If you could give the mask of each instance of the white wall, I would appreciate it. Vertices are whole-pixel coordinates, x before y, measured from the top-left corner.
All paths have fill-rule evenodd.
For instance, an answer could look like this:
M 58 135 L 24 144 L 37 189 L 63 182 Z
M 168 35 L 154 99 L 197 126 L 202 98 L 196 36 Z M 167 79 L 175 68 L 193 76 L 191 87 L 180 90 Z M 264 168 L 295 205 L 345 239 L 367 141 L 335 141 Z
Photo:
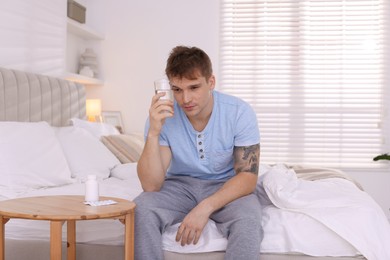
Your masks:
M 92 98 L 101 98 L 103 110 L 121 111 L 126 132 L 139 132 L 143 131 L 145 120 L 147 116 L 150 102 L 153 92 L 153 81 L 164 76 L 165 63 L 171 49 L 178 44 L 197 46 L 205 50 L 213 61 L 215 72 L 218 72 L 218 52 L 219 0 L 166 0 L 162 1 L 152 0 L 135 1 L 121 0 L 112 1 L 96 0 L 89 3 L 89 9 L 95 8 L 95 12 L 103 15 L 99 17 L 87 16 L 87 19 L 95 19 L 94 23 L 98 25 L 105 35 L 105 39 L 102 44 L 102 71 L 105 82 L 104 86 L 96 87 L 88 87 L 87 97 Z
M 1 35 L 0 48 L 0 66 L 21 70 L 25 70 L 50 75 L 61 75 L 65 63 L 66 31 L 66 0 L 2 0 L 0 8 L 0 31 Z

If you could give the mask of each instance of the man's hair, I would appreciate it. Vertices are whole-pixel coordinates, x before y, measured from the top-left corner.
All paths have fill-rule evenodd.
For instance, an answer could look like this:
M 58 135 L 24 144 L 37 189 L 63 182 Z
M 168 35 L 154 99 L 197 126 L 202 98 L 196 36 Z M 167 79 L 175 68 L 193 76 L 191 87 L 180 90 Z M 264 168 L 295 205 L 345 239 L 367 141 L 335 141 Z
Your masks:
M 208 80 L 212 74 L 212 64 L 210 59 L 208 55 L 202 50 L 196 47 L 177 46 L 173 48 L 168 58 L 166 67 L 165 72 L 168 78 L 176 77 L 181 78 L 194 79 L 199 76 L 199 72 L 203 76 Z

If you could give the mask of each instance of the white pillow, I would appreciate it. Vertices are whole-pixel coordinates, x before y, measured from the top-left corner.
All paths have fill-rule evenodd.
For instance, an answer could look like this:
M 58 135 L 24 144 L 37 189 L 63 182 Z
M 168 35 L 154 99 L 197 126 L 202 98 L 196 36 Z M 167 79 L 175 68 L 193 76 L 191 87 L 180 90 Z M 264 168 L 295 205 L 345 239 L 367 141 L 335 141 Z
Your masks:
M 27 188 L 37 188 L 57 186 L 68 184 L 72 182 L 70 171 L 61 147 L 51 127 L 45 122 L 0 122 L 0 186 L 10 189 L 22 191 Z
M 73 118 L 69 121 L 71 121 L 73 126 L 87 130 L 91 134 L 99 139 L 102 137 L 100 136 L 115 135 L 120 134 L 119 130 L 115 127 L 109 124 L 101 122 L 91 122 L 84 120 L 82 120 L 77 118 Z
M 137 162 L 133 162 L 131 163 L 127 163 L 118 165 L 114 168 L 112 169 L 110 177 L 114 177 L 118 178 L 122 180 L 130 179 L 134 179 L 133 178 L 135 175 L 138 180 L 137 167 Z
M 86 130 L 81 128 L 71 126 L 69 127 L 60 127 L 54 128 L 58 139 L 62 147 L 73 177 L 83 181 L 86 180 L 87 175 L 91 174 L 96 175 L 98 179 L 104 179 L 109 177 L 111 169 L 121 163 L 98 139 L 93 136 Z

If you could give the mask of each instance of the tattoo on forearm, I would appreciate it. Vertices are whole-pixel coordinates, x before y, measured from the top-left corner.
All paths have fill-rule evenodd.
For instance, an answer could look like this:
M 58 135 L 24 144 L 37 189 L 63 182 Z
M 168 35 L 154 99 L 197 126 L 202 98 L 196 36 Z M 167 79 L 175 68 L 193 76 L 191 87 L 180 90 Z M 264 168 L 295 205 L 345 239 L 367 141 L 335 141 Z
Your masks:
M 243 172 L 249 172 L 257 175 L 258 174 L 259 164 L 260 146 L 261 145 L 257 144 L 256 145 L 241 147 L 237 147 L 239 146 L 234 147 L 235 167 L 235 169 L 236 173 Z

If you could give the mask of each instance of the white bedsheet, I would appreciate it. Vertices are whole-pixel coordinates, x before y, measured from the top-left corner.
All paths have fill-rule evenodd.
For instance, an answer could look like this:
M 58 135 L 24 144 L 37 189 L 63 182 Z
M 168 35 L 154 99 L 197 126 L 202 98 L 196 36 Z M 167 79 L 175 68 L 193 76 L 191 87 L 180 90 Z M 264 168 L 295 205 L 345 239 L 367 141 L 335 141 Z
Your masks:
M 390 226 L 382 210 L 374 200 L 366 193 L 360 190 L 352 183 L 344 179 L 336 178 L 323 179 L 315 181 L 306 181 L 297 178 L 295 172 L 286 168 L 284 165 L 277 165 L 268 172 L 264 179 L 264 188 L 273 204 L 282 209 L 292 212 L 296 212 L 307 215 L 332 230 L 351 244 L 357 249 L 369 260 L 379 260 L 390 259 Z
M 263 227 L 265 234 L 261 247 L 261 253 L 301 253 L 316 256 L 353 256 L 359 254 L 354 246 L 336 232 L 323 223 L 304 213 L 286 209 L 281 209 L 264 202 L 264 207 Z M 111 220 L 96 220 L 92 221 L 78 221 L 76 232 L 77 241 L 83 243 L 118 245 L 123 245 L 123 237 L 124 233 L 123 226 L 119 221 Z M 180 253 L 221 251 L 226 249 L 227 240 L 218 231 L 214 222 L 210 220 L 206 227 L 198 244 L 183 247 L 175 241 L 177 226 L 170 227 L 163 235 L 163 249 Z M 135 164 L 121 166 L 114 170 L 110 178 L 100 181 L 100 195 L 116 197 L 132 200 L 142 191 L 135 169 Z M 6 237 L 14 239 L 32 239 L 49 240 L 49 223 L 45 221 L 33 221 L 14 219 L 8 222 L 6 226 Z M 18 194 L 18 197 L 49 195 L 84 195 L 84 183 L 75 183 L 69 185 L 53 188 L 33 190 Z M 381 216 L 375 209 L 372 216 L 368 216 L 367 222 L 377 221 Z M 287 185 L 286 181 L 274 178 L 275 185 Z M 371 238 L 371 243 L 376 243 L 379 238 L 376 236 Z M 9 198 L 8 196 L 0 191 L 0 198 Z M 64 225 L 63 239 L 65 239 L 66 230 Z M 312 193 L 304 196 L 315 197 Z M 265 177 L 273 171 L 269 170 Z M 336 222 L 344 220 L 336 218 Z M 380 248 L 376 246 L 371 248 Z M 371 258 L 375 260 L 380 258 Z M 334 218 L 333 214 L 330 218 Z

